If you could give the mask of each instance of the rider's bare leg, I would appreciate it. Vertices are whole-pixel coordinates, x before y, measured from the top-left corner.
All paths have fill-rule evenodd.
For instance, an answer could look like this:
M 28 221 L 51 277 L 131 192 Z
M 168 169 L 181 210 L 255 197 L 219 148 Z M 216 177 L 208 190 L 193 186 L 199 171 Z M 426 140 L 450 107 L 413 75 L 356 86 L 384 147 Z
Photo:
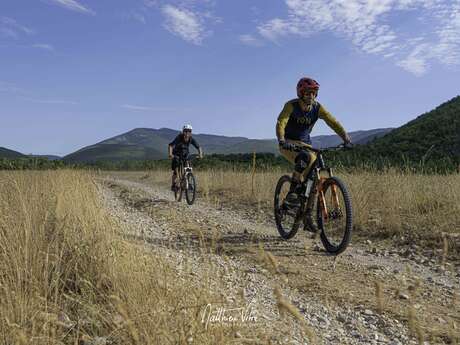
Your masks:
M 174 188 L 176 184 L 177 173 L 177 169 L 173 170 L 173 171 L 171 183 L 172 188 Z

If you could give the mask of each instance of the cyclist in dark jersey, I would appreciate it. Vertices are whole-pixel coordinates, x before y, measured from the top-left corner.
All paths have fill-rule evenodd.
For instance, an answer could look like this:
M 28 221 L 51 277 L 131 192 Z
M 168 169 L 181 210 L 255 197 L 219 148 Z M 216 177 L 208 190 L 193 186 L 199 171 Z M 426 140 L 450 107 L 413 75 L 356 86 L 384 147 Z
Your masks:
M 201 159 L 203 156 L 203 152 L 201 148 L 197 142 L 192 136 L 192 126 L 188 124 L 183 126 L 182 133 L 176 136 L 176 137 L 168 146 L 168 156 L 172 161 L 171 168 L 173 172 L 172 179 L 171 190 L 174 190 L 176 179 L 178 172 L 177 170 L 179 166 L 181 160 L 186 160 L 189 155 L 189 147 L 191 143 L 198 151 Z
M 297 94 L 298 98 L 288 101 L 285 105 L 278 118 L 276 126 L 276 132 L 280 148 L 280 153 L 289 161 L 295 164 L 290 191 L 286 199 L 287 202 L 293 206 L 299 205 L 298 193 L 297 188 L 300 184 L 301 180 L 307 176 L 316 158 L 316 154 L 308 149 L 311 145 L 311 141 L 310 134 L 317 120 L 321 119 L 342 138 L 345 144 L 351 144 L 351 139 L 342 126 L 316 99 L 320 85 L 314 80 L 310 78 L 301 78 L 297 85 Z M 303 146 L 307 149 L 299 153 L 290 150 L 292 144 L 299 146 Z

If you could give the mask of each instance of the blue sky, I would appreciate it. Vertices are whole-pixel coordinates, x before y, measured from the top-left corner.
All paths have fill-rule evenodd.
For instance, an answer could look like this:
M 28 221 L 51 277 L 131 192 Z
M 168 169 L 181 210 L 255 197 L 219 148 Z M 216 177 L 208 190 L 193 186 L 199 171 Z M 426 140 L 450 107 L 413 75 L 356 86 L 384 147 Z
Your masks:
M 196 132 L 264 138 L 273 138 L 276 118 L 284 103 L 295 96 L 295 84 L 300 76 L 312 76 L 321 83 L 319 101 L 338 118 L 348 131 L 354 130 L 398 126 L 460 93 L 460 0 L 277 0 L 92 0 L 1 0 L 0 8 L 0 145 L 26 153 L 64 155 L 82 147 L 137 127 L 178 128 L 185 122 L 193 124 Z M 312 134 L 328 134 L 330 130 L 319 123 Z

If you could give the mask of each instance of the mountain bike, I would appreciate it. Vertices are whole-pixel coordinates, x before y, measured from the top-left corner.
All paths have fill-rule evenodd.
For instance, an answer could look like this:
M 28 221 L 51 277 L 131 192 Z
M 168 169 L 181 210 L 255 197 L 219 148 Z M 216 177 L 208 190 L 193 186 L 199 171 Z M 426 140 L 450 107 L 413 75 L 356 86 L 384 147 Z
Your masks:
M 306 179 L 300 185 L 300 206 L 293 207 L 284 201 L 289 191 L 291 183 L 291 177 L 287 175 L 281 177 L 276 185 L 274 200 L 274 210 L 275 220 L 279 234 L 285 240 L 293 238 L 303 222 L 304 229 L 315 233 L 319 232 L 321 240 L 327 252 L 337 255 L 345 250 L 351 239 L 353 220 L 352 206 L 350 195 L 344 183 L 338 177 L 333 176 L 332 169 L 326 166 L 323 156 L 324 152 L 349 148 L 342 145 L 337 147 L 320 149 L 310 148 L 306 149 L 315 152 L 317 156 Z M 306 148 L 291 144 L 291 149 L 296 152 L 300 152 Z M 313 223 L 314 213 L 316 217 L 316 224 Z
M 176 178 L 176 183 L 174 187 L 174 193 L 176 201 L 180 202 L 184 193 L 185 193 L 186 200 L 188 205 L 192 205 L 194 203 L 196 195 L 196 181 L 193 172 L 191 161 L 198 156 L 192 155 L 185 158 L 181 158 L 179 163 L 178 174 Z

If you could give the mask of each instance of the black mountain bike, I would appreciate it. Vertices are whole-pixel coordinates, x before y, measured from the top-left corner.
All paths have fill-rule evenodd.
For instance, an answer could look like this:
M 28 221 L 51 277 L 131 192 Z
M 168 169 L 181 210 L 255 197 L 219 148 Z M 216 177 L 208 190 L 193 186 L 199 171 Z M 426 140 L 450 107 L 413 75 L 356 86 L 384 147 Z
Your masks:
M 191 163 L 191 161 L 197 157 L 196 155 L 192 155 L 184 159 L 180 159 L 178 171 L 178 175 L 176 178 L 176 183 L 174 189 L 175 200 L 180 202 L 184 193 L 188 204 L 191 205 L 194 203 L 196 195 L 196 182 L 195 178 L 193 174 L 193 169 Z
M 274 212 L 277 228 L 281 237 L 286 240 L 295 236 L 302 222 L 304 225 L 304 229 L 315 233 L 319 231 L 321 240 L 327 252 L 337 255 L 343 252 L 351 240 L 353 221 L 351 198 L 344 183 L 332 174 L 332 169 L 326 166 L 323 157 L 324 152 L 347 148 L 342 145 L 334 148 L 317 149 L 311 148 L 307 149 L 315 152 L 317 156 L 305 181 L 301 183 L 300 206 L 294 207 L 284 201 L 289 191 L 292 177 L 285 175 L 280 178 L 275 189 L 274 206 Z M 300 152 L 306 148 L 292 144 L 292 151 Z M 316 218 L 316 225 L 313 219 Z

